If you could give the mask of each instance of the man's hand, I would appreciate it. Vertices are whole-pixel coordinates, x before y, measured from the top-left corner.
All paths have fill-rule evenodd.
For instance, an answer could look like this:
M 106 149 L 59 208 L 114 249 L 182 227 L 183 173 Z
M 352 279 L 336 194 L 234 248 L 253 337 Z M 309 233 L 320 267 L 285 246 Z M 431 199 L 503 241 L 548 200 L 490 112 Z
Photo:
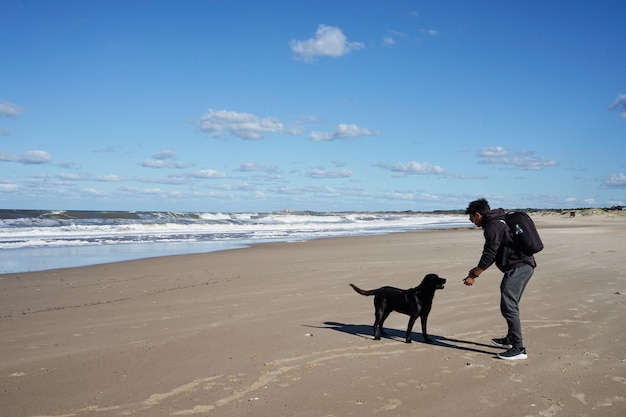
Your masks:
M 466 286 L 472 286 L 475 282 L 475 278 L 473 277 L 469 277 L 468 275 L 463 281 Z
M 463 280 L 465 285 L 468 286 L 472 286 L 475 282 L 477 277 L 484 271 L 482 268 L 476 267 L 469 271 L 468 276 Z

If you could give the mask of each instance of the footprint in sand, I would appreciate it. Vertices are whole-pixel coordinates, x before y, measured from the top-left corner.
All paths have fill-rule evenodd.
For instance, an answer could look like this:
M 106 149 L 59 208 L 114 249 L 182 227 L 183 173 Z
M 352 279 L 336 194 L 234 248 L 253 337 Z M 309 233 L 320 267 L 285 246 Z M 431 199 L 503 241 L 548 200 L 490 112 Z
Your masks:
M 613 376 L 612 379 L 613 381 L 617 382 L 621 382 L 622 384 L 626 384 L 626 378 L 617 376 Z
M 396 399 L 387 399 L 385 405 L 380 409 L 376 411 L 389 411 L 393 410 L 402 404 L 400 400 Z
M 607 398 L 597 404 L 597 406 L 608 407 L 609 407 L 613 406 L 615 402 L 624 402 L 624 397 L 622 396 L 618 396 L 611 398 Z
M 546 410 L 542 411 L 538 414 L 544 417 L 552 417 L 558 413 L 562 408 L 561 406 L 554 404 L 553 404 Z
M 585 394 L 583 393 L 572 392 L 571 396 L 579 400 L 582 404 L 587 405 L 587 403 L 585 399 Z

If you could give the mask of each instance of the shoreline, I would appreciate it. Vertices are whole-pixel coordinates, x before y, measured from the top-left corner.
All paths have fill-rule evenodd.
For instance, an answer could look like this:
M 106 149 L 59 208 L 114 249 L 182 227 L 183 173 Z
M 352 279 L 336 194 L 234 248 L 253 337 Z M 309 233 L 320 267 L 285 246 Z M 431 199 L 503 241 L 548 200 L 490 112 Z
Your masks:
M 208 253 L 216 251 L 243 248 L 251 245 L 283 241 L 302 241 L 342 236 L 361 236 L 380 235 L 390 233 L 408 233 L 421 230 L 446 230 L 466 227 L 458 226 L 405 225 L 403 228 L 396 230 L 392 227 L 385 231 L 361 230 L 352 234 L 348 232 L 338 233 L 330 233 L 326 236 L 301 236 L 260 239 L 228 239 L 206 240 L 190 238 L 173 241 L 135 242 L 120 242 L 116 244 L 86 245 L 57 245 L 34 247 L 0 249 L 0 277 L 7 274 L 43 271 L 53 269 L 80 267 L 123 261 L 184 254 Z M 579 215 L 575 218 L 570 218 L 569 211 L 545 210 L 528 211 L 530 215 L 543 227 L 557 227 L 553 224 L 560 223 L 563 227 L 574 223 L 581 227 L 586 223 L 594 224 L 595 219 L 603 219 L 604 222 L 626 220 L 626 212 L 613 210 L 588 210 L 573 211 Z M 420 213 L 414 212 L 419 215 L 445 216 L 447 212 Z M 474 227 L 467 220 L 467 227 Z M 464 215 L 458 218 L 465 220 Z
M 490 337 L 500 337 L 506 326 L 498 311 L 500 273 L 492 266 L 471 289 L 460 282 L 469 268 L 475 266 L 482 248 L 482 232 L 475 228 L 394 233 L 384 235 L 326 238 L 290 243 L 262 243 L 248 248 L 189 255 L 180 255 L 46 271 L 2 275 L 0 286 L 0 401 L 8 416 L 218 415 L 228 417 L 247 415 L 409 415 L 417 410 L 431 416 L 500 415 L 505 408 L 512 416 L 579 415 L 623 416 L 625 412 L 626 358 L 622 348 L 626 343 L 622 314 L 626 311 L 626 250 L 623 245 L 626 221 L 598 216 L 587 219 L 534 218 L 546 247 L 537 257 L 539 266 L 522 300 L 522 321 L 529 360 L 511 363 L 493 358 L 500 351 L 489 344 Z M 373 299 L 358 295 L 347 285 L 352 282 L 366 289 L 389 285 L 405 288 L 417 285 L 424 274 L 434 272 L 448 279 L 445 289 L 436 293 L 428 329 L 436 344 L 423 344 L 419 327 L 414 328 L 411 344 L 402 343 L 407 317 L 393 312 L 386 323 L 390 337 L 372 341 Z
M 190 252 L 162 255 L 158 255 L 145 257 L 119 260 L 90 264 L 54 268 L 29 271 L 0 273 L 0 280 L 12 276 L 22 276 L 34 274 L 43 274 L 54 275 L 66 271 L 70 271 L 78 269 L 99 268 L 104 268 L 115 265 L 120 266 L 129 263 L 139 262 L 139 263 L 152 261 L 163 262 L 170 258 L 185 257 L 200 257 L 219 253 L 235 251 L 249 250 L 256 247 L 273 246 L 287 246 L 320 241 L 332 241 L 345 239 L 349 240 L 354 239 L 364 239 L 406 234 L 418 234 L 426 232 L 439 232 L 469 230 L 479 230 L 474 226 L 466 227 L 432 228 L 425 229 L 401 231 L 393 231 L 377 234 L 354 235 L 319 237 L 297 240 L 257 242 L 213 250 L 197 252 Z
M 243 247 L 258 243 L 282 241 L 296 241 L 336 236 L 353 236 L 382 234 L 391 232 L 439 227 L 449 227 L 468 222 L 461 216 L 396 214 L 376 213 L 367 214 L 351 213 L 288 213 L 234 214 L 153 213 L 139 216 L 130 220 L 125 215 L 130 213 L 111 213 L 95 212 L 95 214 L 75 213 L 76 220 L 56 212 L 52 218 L 42 215 L 2 223 L 0 238 L 0 274 L 100 264 L 118 261 L 179 254 L 202 253 L 226 249 Z
M 44 260 L 39 260 L 41 266 L 28 270 L 0 271 L 0 280 L 6 275 L 34 272 L 41 272 L 58 269 L 79 268 L 90 266 L 145 259 L 151 259 L 170 256 L 213 253 L 228 250 L 246 249 L 252 246 L 273 243 L 284 243 L 347 237 L 361 237 L 378 236 L 397 233 L 418 233 L 426 230 L 437 231 L 472 229 L 476 228 L 468 222 L 467 227 L 462 226 L 417 228 L 400 231 L 392 231 L 380 233 L 364 233 L 352 235 L 303 238 L 302 239 L 269 241 L 244 241 L 238 242 L 232 241 L 186 242 L 139 244 L 130 243 L 119 245 L 110 245 L 110 247 L 96 246 L 48 248 L 34 248 L 22 250 L 17 258 L 12 258 L 14 263 L 27 262 L 34 258 L 40 257 L 45 253 Z M 591 227 L 599 224 L 620 223 L 626 221 L 626 213 L 618 212 L 603 212 L 599 214 L 593 211 L 587 211 L 575 218 L 571 218 L 560 212 L 549 210 L 530 214 L 540 228 L 570 227 L 574 225 L 578 227 Z M 66 257 L 69 255 L 75 257 L 89 257 L 89 261 L 79 261 L 64 265 L 68 261 L 56 259 Z M 121 248 L 129 248 L 126 252 L 120 255 Z M 129 252 L 136 252 L 132 256 Z M 4 256 L 6 252 L 0 254 Z

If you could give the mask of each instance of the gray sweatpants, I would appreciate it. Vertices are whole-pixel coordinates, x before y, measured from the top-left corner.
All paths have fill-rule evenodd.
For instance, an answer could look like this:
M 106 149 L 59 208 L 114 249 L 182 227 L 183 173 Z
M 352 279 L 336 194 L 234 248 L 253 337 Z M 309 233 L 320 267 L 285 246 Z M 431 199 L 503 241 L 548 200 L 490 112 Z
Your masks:
M 519 348 L 523 347 L 523 343 L 521 323 L 519 313 L 519 302 L 527 284 L 534 272 L 534 268 L 528 264 L 505 272 L 500 288 L 501 294 L 501 301 L 500 306 L 501 312 L 507 323 L 508 327 L 508 332 L 507 336 L 513 346 Z

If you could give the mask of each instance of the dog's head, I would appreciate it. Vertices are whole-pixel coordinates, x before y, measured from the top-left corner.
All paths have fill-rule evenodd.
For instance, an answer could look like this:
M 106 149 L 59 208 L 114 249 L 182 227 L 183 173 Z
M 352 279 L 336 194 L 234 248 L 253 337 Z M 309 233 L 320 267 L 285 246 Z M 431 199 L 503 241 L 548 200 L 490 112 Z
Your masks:
M 431 273 L 425 276 L 421 285 L 423 285 L 434 288 L 435 289 L 444 289 L 445 287 L 446 280 L 447 279 L 439 277 L 437 274 Z

